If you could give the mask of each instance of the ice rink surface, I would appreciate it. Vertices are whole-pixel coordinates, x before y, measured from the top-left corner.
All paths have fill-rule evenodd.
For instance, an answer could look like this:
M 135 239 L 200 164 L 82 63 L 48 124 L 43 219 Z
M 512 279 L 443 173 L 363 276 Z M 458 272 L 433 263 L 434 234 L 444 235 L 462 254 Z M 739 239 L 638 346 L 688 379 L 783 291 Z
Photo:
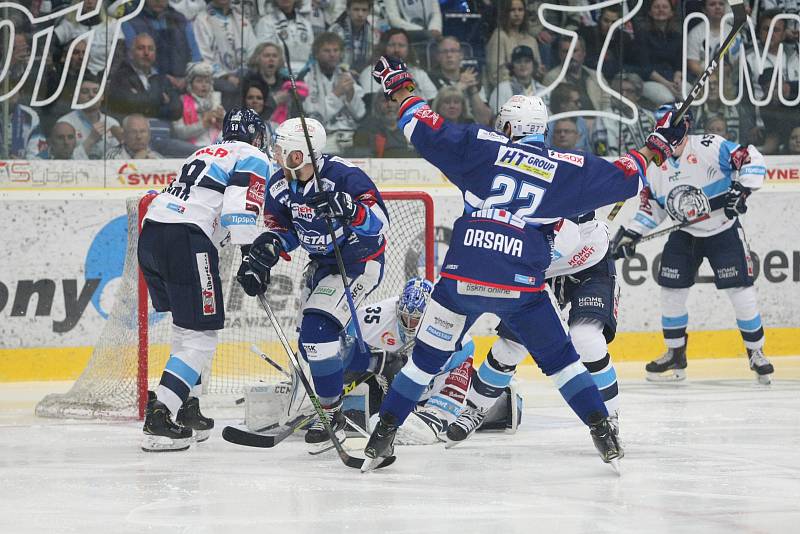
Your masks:
M 92 423 L 36 419 L 32 414 L 34 401 L 63 384 L 0 384 L 0 532 L 5 534 L 40 533 L 202 533 L 221 532 L 302 533 L 559 533 L 755 533 L 800 532 L 800 357 L 775 358 L 776 374 L 772 386 L 757 386 L 742 360 L 690 362 L 688 382 L 679 385 L 657 386 L 642 381 L 641 362 L 617 365 L 621 380 L 621 433 L 626 453 L 619 478 L 598 456 L 585 429 L 570 412 L 552 386 L 527 367 L 520 382 L 525 399 L 524 420 L 517 435 L 478 434 L 463 445 L 446 451 L 443 446 L 398 447 L 395 466 L 365 475 L 343 466 L 336 456 L 310 457 L 298 436 L 272 449 L 249 449 L 224 442 L 219 435 L 225 422 L 219 420 L 210 440 L 184 453 L 145 454 L 139 450 L 140 423 Z

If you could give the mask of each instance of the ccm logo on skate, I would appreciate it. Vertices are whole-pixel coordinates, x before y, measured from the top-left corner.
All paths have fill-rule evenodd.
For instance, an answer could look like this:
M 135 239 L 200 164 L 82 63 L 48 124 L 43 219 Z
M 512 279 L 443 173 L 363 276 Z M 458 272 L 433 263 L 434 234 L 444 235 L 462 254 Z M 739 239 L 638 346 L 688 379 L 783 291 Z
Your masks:
M 464 246 L 470 246 L 482 248 L 490 250 L 496 250 L 505 254 L 517 257 L 522 257 L 523 242 L 519 239 L 490 231 L 476 230 L 471 228 L 466 230 L 463 242 Z

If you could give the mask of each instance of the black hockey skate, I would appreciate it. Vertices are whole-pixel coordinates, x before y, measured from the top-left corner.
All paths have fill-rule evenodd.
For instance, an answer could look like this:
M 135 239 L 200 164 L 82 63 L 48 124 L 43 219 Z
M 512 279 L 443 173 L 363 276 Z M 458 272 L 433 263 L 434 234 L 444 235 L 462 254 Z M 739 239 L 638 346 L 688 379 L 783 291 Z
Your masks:
M 183 404 L 179 410 L 176 417 L 176 422 L 183 426 L 194 430 L 195 441 L 199 443 L 207 440 L 210 435 L 210 430 L 214 428 L 214 419 L 205 417 L 200 411 L 199 400 L 197 397 L 189 397 Z
M 445 448 L 451 448 L 461 443 L 469 438 L 482 424 L 487 414 L 487 411 L 477 407 L 472 402 L 468 401 L 466 405 L 456 420 L 448 426 Z
M 322 421 L 317 418 L 307 431 L 305 435 L 305 441 L 309 446 L 309 453 L 314 455 L 325 452 L 333 448 L 333 444 L 330 441 L 330 437 Z M 345 427 L 347 423 L 341 410 L 342 402 L 340 398 L 336 403 L 328 407 L 323 408 L 333 429 L 336 436 L 340 442 L 344 443 L 346 439 Z
M 611 465 L 614 470 L 619 474 L 620 473 L 619 460 L 624 457 L 624 451 L 619 443 L 617 435 L 608 417 L 602 417 L 599 413 L 589 417 L 589 423 L 590 433 L 594 443 L 603 461 Z
M 774 372 L 774 367 L 764 355 L 762 349 L 747 349 L 750 369 L 756 373 L 758 382 L 761 384 L 768 385 L 771 383 L 771 376 Z
M 162 402 L 158 401 L 154 392 L 148 390 L 148 400 L 143 430 L 145 436 L 140 447 L 146 452 L 162 452 L 187 450 L 190 446 L 192 435 L 192 429 L 176 424 L 172 419 L 168 408 Z
M 386 413 L 381 416 L 375 429 L 372 433 L 365 448 L 365 455 L 367 459 L 361 468 L 362 472 L 367 472 L 380 465 L 387 458 L 391 457 L 394 452 L 394 442 L 398 429 L 396 418 L 392 414 Z
M 652 382 L 670 382 L 681 381 L 686 378 L 686 369 L 687 365 L 686 352 L 687 345 L 685 343 L 682 347 L 668 348 L 667 352 L 659 358 L 648 363 L 646 367 L 647 374 L 646 379 Z

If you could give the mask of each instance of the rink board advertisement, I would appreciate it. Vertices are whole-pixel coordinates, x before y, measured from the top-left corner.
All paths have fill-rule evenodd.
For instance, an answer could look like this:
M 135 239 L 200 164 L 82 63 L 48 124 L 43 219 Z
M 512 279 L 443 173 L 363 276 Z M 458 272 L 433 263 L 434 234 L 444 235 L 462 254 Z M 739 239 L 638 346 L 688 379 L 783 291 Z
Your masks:
M 5 225 L 4 253 L 0 259 L 0 380 L 14 380 L 22 364 L 27 379 L 48 378 L 48 366 L 72 363 L 78 373 L 105 324 L 122 276 L 127 240 L 126 192 L 80 192 L 67 199 L 53 193 L 23 196 L 48 197 L 41 200 L 21 200 L 21 192 L 0 196 L 0 215 Z M 743 222 L 751 247 L 763 320 L 767 332 L 767 350 L 773 354 L 797 354 L 800 350 L 800 340 L 796 310 L 800 295 L 800 242 L 797 238 L 794 211 L 800 194 L 791 187 L 784 192 L 771 187 L 750 197 L 748 212 Z M 665 238 L 640 245 L 636 258 L 617 264 L 621 295 L 619 311 L 620 336 L 612 349 L 619 359 L 649 359 L 661 351 L 660 330 L 659 289 L 653 275 Z M 731 306 L 725 294 L 715 289 L 705 264 L 689 297 L 690 331 L 694 333 L 693 347 L 708 347 L 708 355 L 735 355 L 743 352 Z M 453 222 L 464 207 L 458 191 L 451 187 L 428 188 L 435 203 L 436 262 L 441 262 L 446 252 Z M 471 331 L 479 339 L 479 352 L 487 350 L 495 321 L 488 316 Z M 637 202 L 629 201 L 614 224 L 627 222 Z M 726 331 L 724 336 L 712 335 L 704 346 L 696 343 L 706 331 Z M 293 313 L 276 302 L 282 313 Z

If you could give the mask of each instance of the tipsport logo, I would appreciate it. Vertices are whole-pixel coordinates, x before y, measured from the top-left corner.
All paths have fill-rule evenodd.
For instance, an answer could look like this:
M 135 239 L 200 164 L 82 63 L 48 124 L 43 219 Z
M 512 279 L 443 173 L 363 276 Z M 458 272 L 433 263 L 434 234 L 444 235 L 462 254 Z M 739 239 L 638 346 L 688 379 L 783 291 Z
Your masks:
M 31 36 L 32 47 L 24 73 L 17 83 L 5 94 L 0 95 L 0 103 L 10 98 L 20 91 L 31 75 L 38 58 L 39 65 L 36 71 L 30 106 L 36 107 L 47 106 L 59 98 L 65 86 L 69 61 L 66 62 L 60 75 L 60 82 L 55 91 L 44 99 L 40 98 L 40 88 L 46 66 L 46 58 L 50 56 L 54 30 L 63 18 L 72 17 L 79 23 L 95 16 L 105 9 L 115 23 L 114 33 L 107 51 L 107 62 L 97 95 L 87 102 L 78 103 L 78 91 L 72 96 L 72 109 L 79 110 L 93 106 L 102 98 L 116 48 L 122 36 L 122 24 L 138 15 L 144 6 L 145 0 L 98 0 L 95 8 L 84 8 L 84 2 L 79 2 L 56 12 L 36 18 L 26 7 L 17 2 L 0 2 L 0 12 L 7 13 L 9 18 L 0 21 L 0 29 L 7 28 L 10 43 L 14 42 L 16 31 L 12 20 L 21 14 L 34 27 L 41 28 Z M 87 43 L 82 66 L 77 81 L 77 87 L 81 84 L 87 72 L 90 54 L 94 39 L 94 32 L 91 29 L 73 40 L 65 57 L 71 58 L 76 47 L 81 42 Z M 8 46 L 0 76 L 0 80 L 5 79 L 10 72 L 13 47 Z

